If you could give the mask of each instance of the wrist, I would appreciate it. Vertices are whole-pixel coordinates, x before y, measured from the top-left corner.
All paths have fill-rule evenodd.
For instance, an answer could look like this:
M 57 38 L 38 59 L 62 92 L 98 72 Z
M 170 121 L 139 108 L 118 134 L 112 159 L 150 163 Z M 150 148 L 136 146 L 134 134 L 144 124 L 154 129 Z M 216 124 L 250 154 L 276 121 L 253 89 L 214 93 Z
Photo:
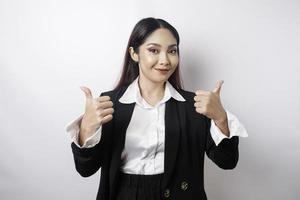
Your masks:
M 86 138 L 94 131 L 92 129 L 86 128 L 80 128 L 80 134 L 79 132 L 80 137 L 85 137 Z
M 215 124 L 217 125 L 220 124 L 218 125 L 223 125 L 228 123 L 228 120 L 226 112 L 224 111 L 221 117 L 217 119 L 214 119 Z
M 228 123 L 227 115 L 225 113 L 225 117 L 223 117 L 217 120 L 214 120 L 215 125 L 218 127 L 225 136 L 229 137 L 230 133 Z

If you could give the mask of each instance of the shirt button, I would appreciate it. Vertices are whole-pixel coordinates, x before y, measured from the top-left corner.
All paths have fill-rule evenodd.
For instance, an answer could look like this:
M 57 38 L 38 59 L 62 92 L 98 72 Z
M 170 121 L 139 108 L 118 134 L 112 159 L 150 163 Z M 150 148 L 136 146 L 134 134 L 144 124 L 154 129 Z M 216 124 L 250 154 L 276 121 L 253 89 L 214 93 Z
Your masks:
M 164 193 L 164 197 L 168 198 L 170 195 L 170 190 L 168 189 L 166 189 Z
M 181 189 L 184 190 L 184 191 L 188 189 L 188 183 L 184 181 L 181 183 Z

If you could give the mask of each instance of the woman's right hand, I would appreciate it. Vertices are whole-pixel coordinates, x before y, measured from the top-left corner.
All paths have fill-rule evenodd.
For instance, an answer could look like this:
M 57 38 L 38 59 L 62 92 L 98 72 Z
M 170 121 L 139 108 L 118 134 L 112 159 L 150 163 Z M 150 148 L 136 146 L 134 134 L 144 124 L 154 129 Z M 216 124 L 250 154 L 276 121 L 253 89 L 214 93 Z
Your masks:
M 80 145 L 83 145 L 84 141 L 89 137 L 95 133 L 95 132 L 101 125 L 106 123 L 112 120 L 113 116 L 114 109 L 113 108 L 113 104 L 109 96 L 102 96 L 95 98 L 93 98 L 91 91 L 89 88 L 82 86 L 80 88 L 85 94 L 86 99 L 85 112 L 81 121 L 80 128 L 79 141 Z

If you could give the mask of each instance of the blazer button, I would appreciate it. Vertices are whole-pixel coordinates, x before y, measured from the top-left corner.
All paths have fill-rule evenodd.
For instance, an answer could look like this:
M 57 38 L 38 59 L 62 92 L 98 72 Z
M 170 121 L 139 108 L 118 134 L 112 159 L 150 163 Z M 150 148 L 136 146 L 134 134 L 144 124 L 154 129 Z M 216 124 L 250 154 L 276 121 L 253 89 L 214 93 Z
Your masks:
M 181 189 L 185 191 L 185 189 L 186 191 L 188 187 L 188 183 L 184 181 L 181 183 Z
M 164 197 L 168 198 L 170 195 L 170 190 L 168 189 L 166 189 L 164 193 Z

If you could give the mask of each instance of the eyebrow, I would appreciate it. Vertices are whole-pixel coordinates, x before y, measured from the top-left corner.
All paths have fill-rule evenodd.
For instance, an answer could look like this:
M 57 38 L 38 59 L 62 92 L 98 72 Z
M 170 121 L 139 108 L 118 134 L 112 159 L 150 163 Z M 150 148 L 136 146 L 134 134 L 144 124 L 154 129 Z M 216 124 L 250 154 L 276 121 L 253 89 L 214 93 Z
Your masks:
M 161 47 L 161 45 L 156 43 L 150 43 L 146 45 L 148 46 L 152 45 L 159 46 Z M 171 47 L 176 46 L 177 48 L 177 44 L 172 44 L 167 47 Z

